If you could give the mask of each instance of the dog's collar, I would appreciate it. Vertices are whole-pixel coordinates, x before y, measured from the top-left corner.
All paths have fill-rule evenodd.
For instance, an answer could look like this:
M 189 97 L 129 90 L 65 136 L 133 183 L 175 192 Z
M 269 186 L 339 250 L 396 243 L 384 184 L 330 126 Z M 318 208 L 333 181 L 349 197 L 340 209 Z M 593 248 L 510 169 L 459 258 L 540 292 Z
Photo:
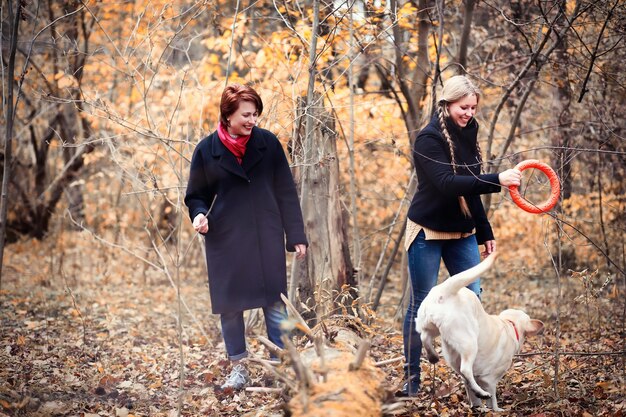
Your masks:
M 511 324 L 515 332 L 515 335 L 518 342 L 519 342 L 519 334 L 514 322 L 510 320 L 506 319 L 504 320 L 508 321 Z

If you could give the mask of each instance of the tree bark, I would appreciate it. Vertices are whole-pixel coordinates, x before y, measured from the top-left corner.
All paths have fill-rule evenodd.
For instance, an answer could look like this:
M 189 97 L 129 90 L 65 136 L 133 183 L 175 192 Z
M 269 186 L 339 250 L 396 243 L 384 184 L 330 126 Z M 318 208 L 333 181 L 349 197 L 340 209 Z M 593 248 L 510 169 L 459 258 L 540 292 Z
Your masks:
M 394 39 L 396 79 L 403 97 L 406 102 L 405 123 L 411 140 L 420 125 L 421 109 L 421 104 L 428 91 L 427 86 L 429 77 L 431 73 L 430 62 L 428 55 L 428 40 L 431 23 L 428 19 L 429 0 L 419 0 L 417 21 L 418 35 L 418 46 L 416 54 L 413 58 L 417 64 L 417 69 L 409 71 L 405 58 L 409 50 L 405 39 L 410 39 L 410 34 L 401 28 L 398 22 L 397 10 L 402 6 L 395 0 L 391 0 L 390 4 Z
M 465 6 L 463 26 L 458 56 L 457 59 L 459 66 L 457 73 L 462 74 L 466 72 L 467 68 L 467 53 L 470 37 L 474 8 L 477 0 L 464 0 Z
M 12 160 L 13 127 L 15 106 L 13 93 L 15 86 L 14 78 L 15 76 L 15 57 L 17 49 L 19 23 L 21 20 L 21 5 L 17 1 L 15 13 L 13 10 L 13 2 L 7 0 L 9 20 L 12 24 L 10 40 L 10 53 L 7 68 L 7 87 L 2 90 L 7 92 L 7 96 L 2 101 L 5 106 L 5 137 L 3 162 L 3 171 L 0 201 L 0 289 L 2 282 L 2 272 L 5 241 L 8 206 L 8 191 Z
M 89 55 L 89 40 L 92 28 L 86 23 L 84 9 L 78 15 L 78 19 L 73 19 L 69 24 L 66 34 L 70 42 L 69 56 L 70 73 L 75 77 L 77 87 L 70 89 L 72 104 L 63 105 L 63 116 L 65 141 L 72 146 L 64 148 L 64 159 L 67 164 L 79 151 L 76 146 L 78 138 L 87 138 L 91 136 L 91 127 L 89 123 L 81 114 L 83 110 L 84 100 L 81 88 L 86 60 Z M 70 181 L 66 190 L 68 201 L 68 210 L 75 221 L 71 224 L 80 224 L 85 221 L 83 188 L 82 183 Z M 80 3 L 68 2 L 62 10 L 67 14 L 75 14 L 81 6 Z
M 553 110 L 552 115 L 554 115 L 556 128 L 551 138 L 552 144 L 555 148 L 552 165 L 559 170 L 559 177 L 561 181 L 563 199 L 569 198 L 571 194 L 571 176 L 570 178 L 571 165 L 570 161 L 571 151 L 567 149 L 571 147 L 573 135 L 572 128 L 572 116 L 570 110 L 572 102 L 572 90 L 569 81 L 568 69 L 567 36 L 567 31 L 560 30 L 561 33 L 556 41 L 555 56 L 554 73 Z M 565 15 L 562 13 L 554 25 L 560 28 L 564 27 L 566 23 Z M 564 11 L 566 6 L 565 0 L 561 0 L 559 6 Z
M 339 198 L 339 171 L 336 144 L 335 126 L 331 116 L 323 109 L 323 97 L 315 91 L 315 83 L 318 73 L 316 66 L 317 42 L 319 27 L 319 0 L 313 0 L 313 12 L 312 33 L 309 54 L 309 77 L 306 97 L 298 107 L 297 120 L 305 122 L 297 125 L 294 135 L 294 161 L 298 167 L 301 204 L 307 236 L 311 244 L 305 260 L 296 262 L 292 274 L 291 300 L 300 299 L 299 306 L 307 306 L 303 315 L 313 323 L 331 311 L 338 294 L 346 284 L 350 286 L 354 285 L 354 273 L 350 257 L 346 225 Z M 299 293 L 295 294 L 296 287 Z
M 556 64 L 553 65 L 553 97 L 552 114 L 554 118 L 554 123 L 557 127 L 551 135 L 551 143 L 554 148 L 552 160 L 552 165 L 557 171 L 561 184 L 561 201 L 570 197 L 572 189 L 571 172 L 571 159 L 572 153 L 571 148 L 574 141 L 574 133 L 572 127 L 572 117 L 570 109 L 572 104 L 572 91 L 569 81 L 567 43 L 567 31 L 562 29 L 567 25 L 566 16 L 562 12 L 553 24 L 557 27 L 554 53 Z M 557 264 L 559 276 L 569 269 L 576 270 L 577 259 L 575 246 L 562 242 L 559 237 L 557 253 L 558 253 Z M 558 0 L 559 10 L 566 10 L 566 0 Z M 555 209 L 560 211 L 561 205 L 560 200 Z
M 32 61 L 34 46 L 45 31 L 41 31 L 27 41 L 30 45 L 27 51 L 17 48 L 37 71 L 27 72 L 20 80 L 35 84 L 39 81 L 45 84 L 43 95 L 58 100 L 56 105 L 42 109 L 40 96 L 18 96 L 31 111 L 24 118 L 32 140 L 17 142 L 16 155 L 32 155 L 32 161 L 27 158 L 18 158 L 13 163 L 13 170 L 8 187 L 12 193 L 11 216 L 12 220 L 7 222 L 5 239 L 10 242 L 15 241 L 22 235 L 41 239 L 47 234 L 51 218 L 61 198 L 65 196 L 69 199 L 69 211 L 73 220 L 72 225 L 79 224 L 84 221 L 84 209 L 82 184 L 77 180 L 84 167 L 84 156 L 96 149 L 93 144 L 80 142 L 92 136 L 92 128 L 87 118 L 83 117 L 84 105 L 82 86 L 85 63 L 89 56 L 89 39 L 95 20 L 89 20 L 83 5 L 66 2 L 57 5 L 48 1 L 48 31 L 63 34 L 53 48 L 43 49 L 36 55 L 42 55 L 41 61 Z M 55 147 L 50 145 L 56 139 L 61 141 L 62 155 L 50 152 Z M 48 80 L 44 75 L 46 71 L 63 76 Z M 38 123 L 37 119 L 43 118 L 44 113 L 48 123 Z M 59 164 L 56 158 L 62 158 L 63 164 Z M 28 91 L 40 91 L 37 87 Z M 60 8 L 61 16 L 55 13 Z M 51 55 L 43 56 L 45 51 Z M 41 78 L 36 80 L 37 73 Z
M 310 148 L 308 163 L 299 167 L 301 190 L 301 197 L 306 233 L 311 244 L 304 260 L 299 262 L 292 280 L 297 284 L 300 299 L 310 310 L 302 314 L 309 320 L 315 320 L 330 313 L 340 292 L 348 286 L 354 286 L 354 272 L 349 252 L 349 247 L 346 216 L 342 209 L 340 198 L 341 193 L 334 121 L 329 113 L 320 104 L 309 107 L 308 111 L 314 123 L 309 134 Z M 304 139 L 301 127 L 294 134 L 297 150 Z M 313 94 L 313 103 L 321 103 L 324 99 L 318 94 Z M 300 105 L 298 111 L 298 120 L 304 117 L 305 109 Z M 296 152 L 296 163 L 302 157 Z
M 321 416 L 334 417 L 378 417 L 382 415 L 382 408 L 385 395 L 384 380 L 384 373 L 378 369 L 367 354 L 370 345 L 368 341 L 371 336 L 356 317 L 334 316 L 312 330 L 311 337 L 315 343 L 297 353 L 290 351 L 292 363 L 300 365 L 300 373 L 304 370 L 309 379 L 305 385 L 301 379 L 298 393 L 287 404 L 292 417 L 317 417 Z

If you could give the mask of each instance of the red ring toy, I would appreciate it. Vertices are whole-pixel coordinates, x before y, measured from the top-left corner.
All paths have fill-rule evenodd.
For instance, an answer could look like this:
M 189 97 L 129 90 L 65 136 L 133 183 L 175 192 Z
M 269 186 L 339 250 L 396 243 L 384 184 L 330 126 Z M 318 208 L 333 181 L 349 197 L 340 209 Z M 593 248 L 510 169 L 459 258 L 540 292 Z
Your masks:
M 526 211 L 532 213 L 537 214 L 546 212 L 553 208 L 557 203 L 560 195 L 560 182 L 556 173 L 549 165 L 534 159 L 531 159 L 520 162 L 515 168 L 521 171 L 530 168 L 535 168 L 543 172 L 548 178 L 550 182 L 550 186 L 551 190 L 549 198 L 542 204 L 534 204 L 528 201 L 521 196 L 518 189 L 518 186 L 512 185 L 508 187 L 513 201 L 517 206 Z

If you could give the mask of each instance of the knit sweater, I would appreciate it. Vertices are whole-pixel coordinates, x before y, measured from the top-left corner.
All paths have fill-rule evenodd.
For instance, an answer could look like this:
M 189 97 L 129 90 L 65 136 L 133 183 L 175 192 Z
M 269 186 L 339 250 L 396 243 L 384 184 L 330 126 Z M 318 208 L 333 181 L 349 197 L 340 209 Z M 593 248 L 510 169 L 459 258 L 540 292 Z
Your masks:
M 418 133 L 413 149 L 413 155 L 418 181 L 418 188 L 412 200 L 408 213 L 409 219 L 424 227 L 439 231 L 469 233 L 475 228 L 478 244 L 495 239 L 480 198 L 481 194 L 495 193 L 501 190 L 497 174 L 481 174 L 476 144 L 479 125 L 475 119 L 471 119 L 466 127 L 460 128 L 448 119 L 446 125 L 453 142 L 457 169 L 456 175 L 452 168 L 449 148 L 441 130 L 437 114 L 435 114 L 429 124 Z M 462 213 L 458 199 L 459 196 L 464 196 L 468 204 L 471 214 L 469 218 Z
M 405 250 L 408 251 L 411 245 L 421 231 L 424 231 L 424 236 L 425 240 L 448 240 L 465 238 L 475 234 L 475 229 L 468 233 L 456 232 L 443 232 L 429 229 L 415 223 L 408 218 L 405 230 Z

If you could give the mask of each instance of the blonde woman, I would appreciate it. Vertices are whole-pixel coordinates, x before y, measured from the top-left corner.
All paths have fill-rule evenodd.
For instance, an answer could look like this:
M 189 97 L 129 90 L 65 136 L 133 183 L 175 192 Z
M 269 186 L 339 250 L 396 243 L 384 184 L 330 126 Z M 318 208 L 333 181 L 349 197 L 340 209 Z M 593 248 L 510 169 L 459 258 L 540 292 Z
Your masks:
M 511 168 L 501 173 L 481 174 L 482 159 L 479 144 L 477 140 L 478 124 L 474 117 L 480 98 L 480 91 L 466 76 L 454 76 L 445 83 L 435 114 L 429 124 L 418 133 L 413 150 L 414 162 L 418 179 L 418 188 L 409 207 L 405 246 L 407 250 L 412 288 L 411 298 L 405 318 L 403 328 L 405 363 L 405 383 L 398 393 L 399 396 L 415 396 L 420 388 L 420 356 L 422 347 L 419 335 L 415 329 L 415 317 L 423 299 L 436 284 L 442 258 L 450 275 L 454 275 L 478 264 L 481 256 L 478 245 L 484 245 L 483 256 L 496 250 L 496 242 L 480 198 L 481 194 L 500 192 L 501 186 L 520 185 L 521 171 Z M 480 297 L 480 278 L 468 287 Z

